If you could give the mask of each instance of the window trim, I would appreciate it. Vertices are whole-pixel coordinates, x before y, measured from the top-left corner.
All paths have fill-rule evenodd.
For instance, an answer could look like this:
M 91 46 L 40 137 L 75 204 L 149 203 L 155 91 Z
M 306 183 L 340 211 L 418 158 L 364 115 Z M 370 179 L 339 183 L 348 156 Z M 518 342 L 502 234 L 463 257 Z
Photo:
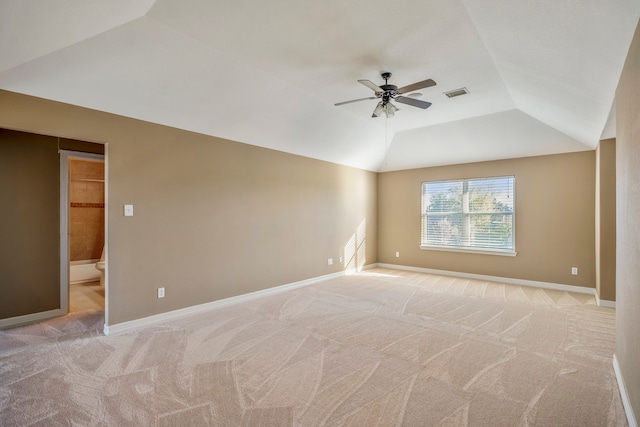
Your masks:
M 419 249 L 424 250 L 450 252 L 466 253 L 475 254 L 490 255 L 507 256 L 515 257 L 518 253 L 516 251 L 506 250 L 494 250 L 486 248 L 470 249 L 466 249 L 461 247 L 441 246 L 433 246 L 421 245 Z
M 515 219 L 516 201 L 516 180 L 515 175 L 504 175 L 500 176 L 479 177 L 471 178 L 449 179 L 422 181 L 420 187 L 420 249 L 422 250 L 463 253 L 489 255 L 508 256 L 513 257 L 517 255 L 516 246 L 516 223 Z M 425 208 L 423 204 L 424 200 L 424 184 L 440 182 L 458 182 L 482 180 L 499 179 L 501 178 L 509 178 L 513 179 L 513 210 L 511 213 L 512 219 L 512 240 L 513 244 L 511 249 L 485 248 L 475 248 L 467 246 L 426 245 L 422 243 L 422 237 L 424 224 Z M 447 214 L 438 212 L 438 214 Z

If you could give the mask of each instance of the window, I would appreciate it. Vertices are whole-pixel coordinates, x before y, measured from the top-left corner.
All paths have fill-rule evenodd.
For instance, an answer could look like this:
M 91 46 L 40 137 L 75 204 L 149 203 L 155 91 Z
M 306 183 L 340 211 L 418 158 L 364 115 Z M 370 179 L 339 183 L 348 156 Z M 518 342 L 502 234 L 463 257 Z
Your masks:
M 489 178 L 428 182 L 422 183 L 422 217 L 421 248 L 426 249 L 435 249 L 498 253 L 515 255 L 514 233 L 515 227 L 514 176 Z

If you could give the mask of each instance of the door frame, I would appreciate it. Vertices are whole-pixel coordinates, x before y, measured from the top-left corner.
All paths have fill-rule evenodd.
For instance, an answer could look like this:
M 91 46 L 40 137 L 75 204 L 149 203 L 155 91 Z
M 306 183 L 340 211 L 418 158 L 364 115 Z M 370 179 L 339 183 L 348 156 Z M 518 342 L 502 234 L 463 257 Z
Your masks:
M 69 224 L 69 189 L 70 185 L 69 166 L 69 159 L 102 160 L 106 164 L 106 156 L 102 154 L 89 153 L 67 150 L 60 150 L 60 308 L 64 315 L 68 314 L 70 294 L 69 289 L 70 265 Z M 105 245 L 106 243 L 106 193 L 105 195 Z M 106 192 L 106 167 L 105 169 L 105 194 Z M 105 316 L 106 314 L 106 297 L 105 299 Z M 105 280 L 105 296 L 107 285 Z

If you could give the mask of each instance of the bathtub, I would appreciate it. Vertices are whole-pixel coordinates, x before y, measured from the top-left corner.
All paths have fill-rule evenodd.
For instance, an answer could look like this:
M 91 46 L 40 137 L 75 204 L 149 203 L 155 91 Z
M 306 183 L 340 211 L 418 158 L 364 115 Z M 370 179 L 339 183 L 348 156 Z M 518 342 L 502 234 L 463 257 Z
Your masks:
M 70 267 L 69 280 L 70 284 L 74 284 L 87 282 L 98 281 L 100 280 L 100 271 L 95 268 L 95 264 L 100 260 L 97 259 L 95 260 L 90 260 L 70 261 Z

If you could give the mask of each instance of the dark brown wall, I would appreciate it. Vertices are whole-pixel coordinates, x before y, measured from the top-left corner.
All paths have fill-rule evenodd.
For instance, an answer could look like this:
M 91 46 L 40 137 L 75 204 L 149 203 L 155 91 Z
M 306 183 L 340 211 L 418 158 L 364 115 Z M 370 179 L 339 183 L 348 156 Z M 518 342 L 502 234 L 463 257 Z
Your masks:
M 60 138 L 58 143 L 60 149 L 65 150 L 83 152 L 97 154 L 103 154 L 104 156 L 105 150 L 104 145 L 102 144 L 76 140 L 65 138 Z
M 57 138 L 0 129 L 0 295 L 0 319 L 51 310 L 59 308 L 60 299 L 59 208 L 59 158 L 57 148 Z
M 60 308 L 60 159 L 58 149 L 104 154 L 104 146 L 100 144 L 4 129 L 0 130 L 0 319 L 4 319 L 53 310 Z

